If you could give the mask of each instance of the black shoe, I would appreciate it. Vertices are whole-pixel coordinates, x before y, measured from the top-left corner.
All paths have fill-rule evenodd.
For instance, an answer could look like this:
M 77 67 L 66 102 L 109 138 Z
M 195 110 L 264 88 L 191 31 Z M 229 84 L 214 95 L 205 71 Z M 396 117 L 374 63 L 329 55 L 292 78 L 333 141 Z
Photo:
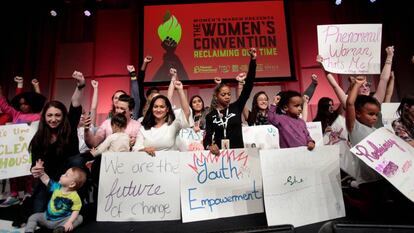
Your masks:
M 12 226 L 18 228 L 24 227 L 22 226 L 27 222 L 22 219 L 16 219 L 12 222 Z
M 53 231 L 53 233 L 65 233 L 65 228 L 63 226 L 60 226 L 56 227 Z

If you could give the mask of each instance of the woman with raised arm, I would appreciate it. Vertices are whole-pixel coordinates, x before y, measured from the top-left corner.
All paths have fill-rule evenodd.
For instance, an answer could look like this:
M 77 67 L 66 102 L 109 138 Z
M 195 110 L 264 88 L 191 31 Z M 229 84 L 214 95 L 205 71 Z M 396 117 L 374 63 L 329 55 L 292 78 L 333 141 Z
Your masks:
M 175 81 L 174 86 L 180 96 L 181 112 L 176 116 L 172 107 L 171 103 L 167 97 L 163 95 L 158 95 L 153 98 L 150 103 L 147 111 L 142 122 L 142 126 L 139 131 L 136 138 L 136 142 L 133 147 L 133 151 L 144 151 L 151 156 L 155 156 L 155 152 L 158 151 L 174 150 L 176 137 L 180 129 L 190 127 L 192 124 L 192 116 L 188 101 L 183 89 L 183 84 L 179 81 Z
M 213 97 L 215 100 L 216 106 L 211 106 L 211 111 L 206 117 L 206 133 L 203 142 L 205 148 L 215 155 L 219 155 L 220 149 L 239 148 L 243 148 L 244 146 L 242 135 L 242 113 L 246 103 L 251 93 L 256 72 L 256 62 L 257 52 L 255 48 L 251 48 L 249 51 L 250 57 L 250 62 L 247 77 L 242 91 L 239 98 L 234 102 L 230 104 L 231 96 L 230 87 L 222 83 L 215 88 Z
M 29 151 L 32 156 L 32 173 L 36 172 L 35 161 L 41 159 L 44 163 L 44 170 L 49 174 L 51 178 L 58 180 L 62 174 L 64 174 L 68 167 L 74 165 L 70 163 L 70 158 L 75 155 L 79 154 L 77 128 L 82 111 L 80 100 L 85 84 L 85 80 L 82 73 L 75 71 L 72 76 L 77 82 L 77 86 L 73 94 L 70 107 L 68 112 L 63 103 L 55 100 L 48 102 L 44 107 L 42 112 L 38 129 L 31 141 L 29 147 Z M 50 194 L 44 185 L 39 185 L 34 188 L 33 199 L 33 212 L 41 212 L 45 211 L 47 203 L 50 198 Z
M 383 102 L 386 94 L 387 86 L 389 80 L 391 75 L 391 71 L 392 61 L 394 54 L 394 46 L 390 46 L 386 48 L 387 57 L 384 65 L 380 75 L 380 80 L 375 93 L 373 96 L 375 98 L 379 101 L 380 105 Z M 343 107 L 346 107 L 346 103 L 347 95 L 344 91 L 339 85 L 334 77 L 331 73 L 326 71 L 323 66 L 323 58 L 318 54 L 316 61 L 320 63 L 326 74 L 326 77 L 329 83 L 334 90 Z M 370 89 L 371 85 L 367 82 L 365 82 L 358 91 L 358 94 L 363 95 L 370 95 Z
M 134 100 L 135 101 L 135 105 L 132 115 L 133 113 L 133 119 L 138 120 L 142 115 L 142 110 L 146 102 L 144 94 L 144 85 L 143 85 L 145 77 L 145 72 L 148 65 L 153 60 L 152 56 L 148 55 L 147 55 L 144 59 L 141 67 L 137 74 L 133 65 L 127 65 L 127 69 L 129 73 L 131 82 L 131 96 Z
M 40 158 L 44 163 L 44 171 L 57 180 L 69 167 L 76 166 L 81 167 L 81 164 L 76 164 L 71 160 L 79 154 L 77 128 L 82 111 L 80 101 L 85 85 L 85 80 L 82 73 L 76 71 L 71 75 L 77 82 L 77 86 L 72 96 L 69 112 L 63 103 L 59 101 L 53 100 L 45 104 L 42 111 L 38 128 L 29 145 L 29 151 L 32 157 L 32 165 L 31 172 L 34 173 L 42 172 L 35 167 L 35 162 Z M 25 201 L 20 208 L 20 213 L 17 219 L 13 222 L 13 226 L 19 227 L 26 222 L 28 217 L 33 213 L 44 212 L 51 195 L 45 186 L 38 183 L 35 184 L 31 202 Z

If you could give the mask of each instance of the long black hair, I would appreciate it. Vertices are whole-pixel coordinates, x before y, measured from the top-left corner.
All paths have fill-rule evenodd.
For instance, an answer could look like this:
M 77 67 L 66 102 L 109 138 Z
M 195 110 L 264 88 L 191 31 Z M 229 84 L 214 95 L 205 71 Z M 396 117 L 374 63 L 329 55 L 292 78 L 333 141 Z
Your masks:
M 197 95 L 195 95 L 191 97 L 189 104 L 191 109 L 193 113 L 193 118 L 195 122 L 199 121 L 199 124 L 201 129 L 205 129 L 205 125 L 206 125 L 205 119 L 207 112 L 205 108 L 204 100 L 203 100 L 201 96 Z M 196 116 L 195 110 L 193 107 L 192 102 L 195 98 L 199 98 L 200 99 L 202 103 L 201 114 L 197 115 Z
M 325 132 L 326 128 L 332 124 L 337 118 L 339 114 L 339 108 L 331 113 L 329 110 L 331 101 L 333 103 L 332 99 L 328 97 L 322 97 L 318 102 L 318 106 L 317 113 L 314 119 L 313 120 L 314 122 L 319 121 L 321 122 L 322 128 L 322 132 Z
M 400 117 L 401 123 L 404 125 L 408 132 L 410 136 L 410 137 L 414 137 L 414 123 L 410 116 L 410 115 L 409 111 L 406 111 L 414 105 L 414 96 L 412 95 L 408 95 L 403 97 L 399 106 L 397 110 L 397 113 Z
M 190 107 L 193 113 L 194 114 L 195 114 L 195 110 L 192 105 L 192 101 L 196 98 L 199 98 L 201 100 L 202 104 L 201 114 L 203 114 L 205 110 L 205 106 L 204 101 L 201 96 L 197 95 L 193 95 L 195 96 L 192 96 L 189 102 Z
M 46 97 L 41 94 L 34 92 L 22 92 L 14 97 L 11 101 L 11 104 L 16 111 L 21 111 L 20 106 L 20 100 L 23 98 L 26 104 L 30 106 L 31 112 L 32 113 L 40 113 L 46 101 Z
M 166 121 L 169 126 L 175 119 L 175 115 L 170 102 L 166 96 L 162 95 L 156 95 L 151 101 L 147 111 L 144 117 L 142 122 L 142 126 L 147 130 L 151 129 L 151 127 L 155 126 L 156 122 L 155 121 L 155 117 L 152 110 L 154 106 L 156 100 L 161 99 L 163 99 L 165 103 L 168 110 L 166 117 L 167 118 Z
M 68 115 L 67 109 L 63 103 L 59 101 L 54 100 L 47 103 L 43 108 L 39 124 L 38 129 L 31 141 L 29 147 L 29 151 L 33 154 L 35 154 L 40 157 L 46 155 L 46 154 L 51 146 L 52 134 L 56 132 L 56 140 L 55 142 L 57 150 L 56 151 L 57 155 L 63 154 L 66 149 L 71 146 L 69 141 L 71 132 L 71 126 L 67 115 Z M 59 109 L 62 113 L 62 120 L 56 129 L 51 129 L 48 125 L 46 121 L 46 114 L 47 110 L 52 107 Z
M 247 120 L 249 126 L 251 126 L 255 124 L 259 119 L 260 123 L 261 121 L 259 118 L 263 119 L 267 118 L 267 113 L 268 109 L 267 107 L 266 112 L 265 116 L 261 116 L 257 115 L 260 114 L 260 109 L 257 102 L 258 97 L 263 94 L 263 96 L 264 94 L 269 102 L 269 98 L 267 94 L 263 91 L 258 91 L 254 96 L 252 102 L 251 112 L 250 113 Z

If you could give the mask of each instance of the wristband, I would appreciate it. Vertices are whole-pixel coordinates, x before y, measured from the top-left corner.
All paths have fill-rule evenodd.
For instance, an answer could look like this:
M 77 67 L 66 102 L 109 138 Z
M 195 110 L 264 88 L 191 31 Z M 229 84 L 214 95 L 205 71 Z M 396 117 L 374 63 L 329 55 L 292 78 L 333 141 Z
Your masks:
M 84 84 L 78 85 L 77 86 L 78 91 L 79 90 L 83 89 L 86 85 L 85 82 Z
M 135 71 L 133 71 L 129 73 L 130 77 L 130 78 L 132 81 L 137 80 L 137 75 Z

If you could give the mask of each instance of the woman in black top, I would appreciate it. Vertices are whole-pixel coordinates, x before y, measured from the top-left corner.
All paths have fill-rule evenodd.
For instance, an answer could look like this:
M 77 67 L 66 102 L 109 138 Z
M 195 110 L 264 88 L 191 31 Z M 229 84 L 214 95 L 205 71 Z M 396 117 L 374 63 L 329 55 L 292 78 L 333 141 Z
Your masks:
M 77 87 L 72 97 L 71 105 L 68 112 L 64 104 L 54 100 L 47 103 L 43 109 L 38 129 L 31 142 L 29 147 L 29 151 L 32 156 L 32 173 L 39 172 L 35 165 L 36 161 L 40 159 L 44 162 L 44 172 L 48 174 L 51 179 L 58 181 L 60 177 L 69 167 L 78 165 L 71 162 L 71 157 L 75 155 L 79 154 L 79 144 L 77 132 L 77 128 L 80 118 L 82 112 L 82 108 L 80 104 L 80 99 L 82 91 L 85 86 L 85 80 L 82 73 L 75 71 L 72 76 L 77 80 Z M 33 200 L 33 213 L 45 211 L 46 207 L 51 195 L 48 191 L 45 185 L 41 184 L 34 187 Z
M 222 83 L 215 88 L 213 97 L 216 103 L 215 109 L 211 109 L 210 113 L 207 114 L 206 119 L 206 133 L 203 141 L 204 147 L 216 155 L 220 154 L 219 149 L 225 149 L 221 146 L 228 148 L 243 148 L 244 146 L 242 135 L 242 112 L 253 88 L 253 83 L 256 73 L 256 61 L 257 53 L 255 48 L 250 48 L 249 53 L 251 58 L 250 60 L 248 72 L 244 87 L 237 101 L 230 104 L 231 96 L 230 87 Z

